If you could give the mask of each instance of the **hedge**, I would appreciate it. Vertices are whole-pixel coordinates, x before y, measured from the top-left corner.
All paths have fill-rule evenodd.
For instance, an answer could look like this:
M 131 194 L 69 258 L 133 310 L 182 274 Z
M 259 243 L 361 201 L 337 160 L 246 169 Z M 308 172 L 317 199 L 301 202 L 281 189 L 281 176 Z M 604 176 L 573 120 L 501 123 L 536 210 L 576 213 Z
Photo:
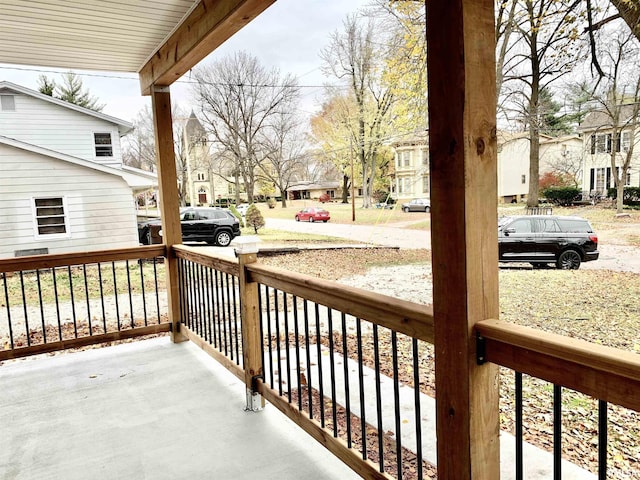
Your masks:
M 550 202 L 557 205 L 566 206 L 572 205 L 576 201 L 581 199 L 581 191 L 575 187 L 557 187 L 556 186 L 545 189 L 542 193 L 545 198 Z
M 623 204 L 630 205 L 636 205 L 640 204 L 640 187 L 635 187 L 625 186 L 623 193 Z M 617 198 L 617 188 L 608 188 L 608 196 L 613 199 Z

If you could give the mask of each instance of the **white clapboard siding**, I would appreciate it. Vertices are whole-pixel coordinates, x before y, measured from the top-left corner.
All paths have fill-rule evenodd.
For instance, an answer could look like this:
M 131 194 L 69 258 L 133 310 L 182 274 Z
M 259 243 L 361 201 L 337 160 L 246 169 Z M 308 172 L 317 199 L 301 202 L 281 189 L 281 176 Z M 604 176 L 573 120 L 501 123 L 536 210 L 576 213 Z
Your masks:
M 118 126 L 114 123 L 38 98 L 20 93 L 14 93 L 15 111 L 0 111 L 0 135 L 59 152 L 86 160 L 98 162 L 105 165 L 119 167 L 122 163 L 122 156 Z M 113 150 L 113 157 L 96 157 L 95 151 L 94 133 L 110 133 Z
M 76 251 L 132 247 L 138 245 L 135 205 L 131 189 L 119 174 L 113 174 L 0 143 L 0 258 L 14 257 L 16 251 L 47 247 L 50 253 L 66 253 Z M 34 224 L 32 199 L 39 196 L 65 197 L 69 235 L 63 238 L 37 237 Z

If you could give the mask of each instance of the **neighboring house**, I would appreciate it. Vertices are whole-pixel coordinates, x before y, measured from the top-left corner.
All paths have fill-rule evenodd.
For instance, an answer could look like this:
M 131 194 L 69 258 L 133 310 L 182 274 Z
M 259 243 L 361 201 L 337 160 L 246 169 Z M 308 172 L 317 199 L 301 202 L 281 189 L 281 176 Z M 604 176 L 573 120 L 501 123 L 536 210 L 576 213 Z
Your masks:
M 123 166 L 119 139 L 133 127 L 128 123 L 101 113 L 86 109 L 8 82 L 0 82 L 0 258 L 32 254 L 69 252 L 138 246 L 135 194 L 155 187 L 157 181 L 154 174 Z
M 430 193 L 429 157 L 427 135 L 424 135 L 409 139 L 397 140 L 392 143 L 395 153 L 394 159 L 395 163 L 395 186 L 394 197 L 398 200 L 410 199 L 420 197 L 429 197 Z
M 633 106 L 622 106 L 620 125 L 630 125 L 623 128 L 615 143 L 613 140 L 611 120 L 606 113 L 598 111 L 592 112 L 586 116 L 580 128 L 584 141 L 584 145 L 582 189 L 592 195 L 606 196 L 608 188 L 614 187 L 614 180 L 611 168 L 611 158 L 612 148 L 616 155 L 616 169 L 623 163 L 631 143 L 632 136 L 635 141 L 633 158 L 625 180 L 625 186 L 640 186 L 640 149 L 638 143 L 640 139 L 640 132 L 634 122 L 629 122 L 629 118 L 633 111 Z M 636 128 L 635 134 L 632 135 L 632 128 Z
M 341 182 L 333 181 L 332 181 L 314 183 L 310 182 L 299 182 L 289 187 L 287 191 L 288 193 L 289 199 L 294 200 L 303 199 L 318 200 L 322 194 L 327 194 L 332 202 L 337 198 L 339 199 L 341 194 L 340 183 Z
M 214 205 L 217 199 L 226 199 L 235 196 L 233 179 L 224 177 L 213 170 L 219 170 L 220 165 L 214 169 L 214 160 L 211 156 L 209 148 L 210 147 L 206 131 L 193 111 L 184 126 L 183 145 L 185 158 L 186 192 L 186 202 L 193 206 L 203 206 Z
M 529 162 L 530 142 L 527 133 L 515 133 L 504 131 L 497 131 L 498 154 L 497 158 L 498 200 L 503 203 L 513 203 L 526 200 L 529 188 Z M 400 201 L 430 196 L 430 186 L 428 144 L 426 137 L 422 138 L 394 142 L 396 175 L 394 197 Z M 579 181 L 581 177 L 583 152 L 583 142 L 579 136 L 553 137 L 542 135 L 540 146 L 540 162 L 539 171 L 541 175 L 548 171 L 566 168 L 568 172 L 572 170 Z

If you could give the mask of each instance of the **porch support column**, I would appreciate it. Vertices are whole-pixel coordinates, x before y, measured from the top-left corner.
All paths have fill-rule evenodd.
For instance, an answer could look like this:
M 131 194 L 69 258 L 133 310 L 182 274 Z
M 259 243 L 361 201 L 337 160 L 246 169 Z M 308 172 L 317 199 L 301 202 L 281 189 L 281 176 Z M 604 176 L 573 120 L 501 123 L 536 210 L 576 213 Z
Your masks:
M 431 193 L 432 252 L 434 295 L 438 472 L 438 479 L 459 480 L 499 479 L 499 450 L 498 369 L 496 365 L 476 363 L 474 325 L 481 320 L 498 317 L 497 206 L 497 171 L 494 0 L 426 1 L 427 15 L 430 159 L 432 184 Z
M 151 92 L 154 127 L 156 143 L 156 161 L 158 174 L 160 209 L 162 224 L 162 237 L 166 248 L 167 256 L 165 261 L 169 319 L 172 325 L 171 338 L 173 342 L 180 342 L 188 339 L 179 333 L 180 312 L 179 305 L 179 285 L 177 261 L 172 248 L 173 245 L 182 243 L 181 227 L 179 215 L 179 201 L 172 124 L 171 104 L 169 87 L 154 87 Z

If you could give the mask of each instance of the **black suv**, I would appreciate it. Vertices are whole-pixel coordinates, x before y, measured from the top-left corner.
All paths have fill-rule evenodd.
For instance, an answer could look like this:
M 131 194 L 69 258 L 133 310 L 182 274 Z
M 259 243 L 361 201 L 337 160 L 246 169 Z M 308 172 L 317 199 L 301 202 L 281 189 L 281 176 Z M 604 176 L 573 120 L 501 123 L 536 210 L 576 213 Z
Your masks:
M 181 209 L 180 216 L 183 241 L 204 241 L 211 245 L 228 246 L 233 239 L 241 234 L 239 221 L 229 210 L 218 208 L 194 207 Z M 145 244 L 162 243 L 160 238 L 157 234 L 161 224 L 160 218 L 138 223 L 139 242 Z
M 571 217 L 544 215 L 531 215 L 529 216 L 514 216 L 501 218 L 498 223 L 499 257 L 499 262 L 527 262 L 532 264 L 534 268 L 542 268 L 550 263 L 554 263 L 558 269 L 578 269 L 582 262 L 597 260 L 599 256 L 597 249 L 598 239 L 591 226 L 587 220 L 579 217 Z

